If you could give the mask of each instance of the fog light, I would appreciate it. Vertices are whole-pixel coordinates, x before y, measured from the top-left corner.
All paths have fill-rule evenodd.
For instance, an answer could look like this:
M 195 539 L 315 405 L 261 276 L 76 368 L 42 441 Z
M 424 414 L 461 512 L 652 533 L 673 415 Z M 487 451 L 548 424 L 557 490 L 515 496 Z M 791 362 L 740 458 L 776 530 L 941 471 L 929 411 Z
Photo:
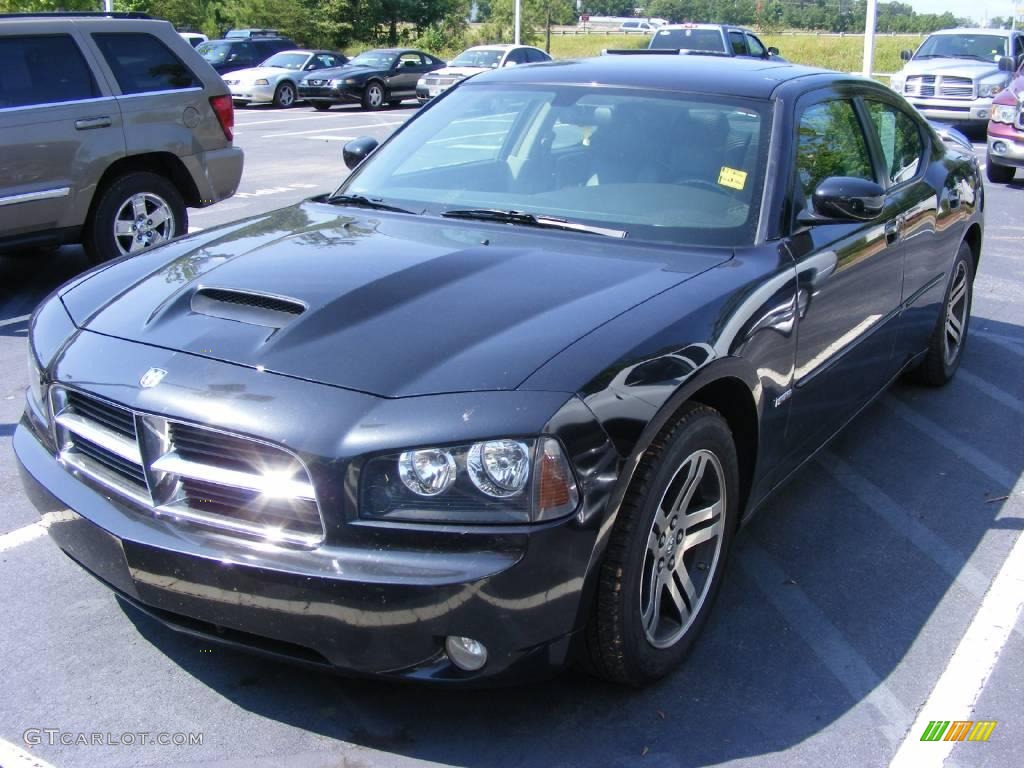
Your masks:
M 471 638 L 458 636 L 448 636 L 445 645 L 448 658 L 458 667 L 466 671 L 476 671 L 482 668 L 487 660 L 487 649 L 482 643 Z
M 993 152 L 997 154 L 1004 154 L 1007 149 L 1007 145 L 1002 141 L 995 141 L 992 146 Z

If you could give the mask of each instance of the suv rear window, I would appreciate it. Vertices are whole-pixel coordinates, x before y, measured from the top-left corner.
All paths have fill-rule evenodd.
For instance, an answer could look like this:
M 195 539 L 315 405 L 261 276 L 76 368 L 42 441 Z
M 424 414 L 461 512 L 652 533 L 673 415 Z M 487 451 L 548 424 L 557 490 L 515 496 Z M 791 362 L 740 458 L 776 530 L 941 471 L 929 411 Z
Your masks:
M 123 94 L 133 94 L 184 89 L 201 85 L 189 68 L 158 39 L 151 35 L 140 33 L 104 33 L 92 35 L 113 73 Z
M 0 37 L 0 108 L 6 108 L 77 101 L 101 96 L 96 83 L 77 45 L 68 34 L 48 36 Z

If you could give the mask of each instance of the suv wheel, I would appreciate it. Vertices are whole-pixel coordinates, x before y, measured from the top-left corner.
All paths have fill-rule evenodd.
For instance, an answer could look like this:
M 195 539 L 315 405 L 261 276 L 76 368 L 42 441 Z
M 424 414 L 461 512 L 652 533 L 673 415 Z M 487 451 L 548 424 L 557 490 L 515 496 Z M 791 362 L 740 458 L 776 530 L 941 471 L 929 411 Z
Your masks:
M 188 222 L 185 204 L 177 188 L 166 178 L 150 172 L 132 172 L 118 178 L 105 187 L 96 203 L 84 239 L 84 245 L 92 263 L 98 263 L 125 255 L 135 254 L 159 245 L 187 232 Z
M 386 100 L 385 90 L 383 84 L 378 81 L 370 81 L 365 87 L 362 99 L 362 108 L 369 110 L 377 110 L 381 108 Z
M 587 670 L 612 681 L 636 685 L 649 682 L 668 674 L 683 660 L 704 625 L 718 591 L 739 512 L 739 470 L 734 442 L 728 424 L 714 408 L 691 402 L 674 424 L 662 431 L 642 460 L 617 517 L 599 575 L 595 609 L 585 633 L 585 645 L 580 660 Z
M 994 162 L 990 154 L 987 158 L 986 169 L 987 180 L 992 183 L 1003 184 L 1008 184 L 1013 181 L 1015 174 L 1015 168 L 1011 166 L 1005 166 Z
M 296 93 L 294 85 L 290 82 L 286 81 L 280 84 L 277 88 L 274 95 L 273 102 L 274 106 L 280 108 L 288 108 L 294 105 L 296 98 Z

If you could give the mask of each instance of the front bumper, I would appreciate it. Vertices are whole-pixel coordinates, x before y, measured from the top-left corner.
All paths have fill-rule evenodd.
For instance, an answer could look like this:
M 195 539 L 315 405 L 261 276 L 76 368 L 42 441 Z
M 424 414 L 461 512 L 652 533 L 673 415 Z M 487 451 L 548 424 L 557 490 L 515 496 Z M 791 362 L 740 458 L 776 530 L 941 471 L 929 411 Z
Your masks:
M 247 103 L 269 103 L 274 100 L 275 86 L 271 85 L 262 86 L 241 83 L 230 85 L 229 87 L 233 101 Z
M 928 119 L 949 122 L 981 124 L 987 124 L 991 111 L 991 99 L 979 100 L 931 99 L 907 97 L 908 102 L 912 105 Z
M 334 103 L 357 103 L 361 101 L 363 94 L 363 86 L 351 86 L 325 87 L 304 85 L 300 84 L 297 91 L 297 98 L 309 102 Z
M 987 162 L 1014 167 L 1024 167 L 1024 131 L 1013 126 L 993 122 L 989 124 L 987 145 Z
M 327 521 L 328 535 L 323 545 L 307 550 L 279 547 L 169 520 L 100 487 L 62 465 L 37 419 L 26 415 L 15 433 L 14 446 L 27 495 L 47 518 L 50 535 L 65 553 L 123 597 L 178 631 L 263 653 L 360 674 L 460 683 L 516 681 L 547 674 L 566 663 L 573 637 L 585 621 L 586 594 L 599 528 L 610 488 L 597 480 L 618 464 L 613 450 L 582 404 L 572 398 L 547 425 L 582 459 L 578 470 L 584 498 L 577 516 L 544 526 L 480 526 L 475 529 L 421 525 L 383 525 L 354 518 L 350 509 Z M 104 345 L 105 374 L 96 394 L 105 397 L 125 388 L 121 371 L 160 362 L 172 372 L 157 389 L 138 391 L 141 399 L 165 389 L 164 402 L 180 405 L 187 388 L 193 393 L 203 370 L 208 380 L 231 372 L 260 412 L 288 411 L 289 422 L 308 407 L 304 430 L 315 431 L 313 414 L 361 411 L 355 420 L 382 423 L 425 407 L 392 401 L 379 404 L 392 415 L 356 407 L 368 396 L 226 366 L 213 375 L 211 362 L 83 333 L 63 354 L 56 375 L 83 382 L 85 371 L 98 365 L 96 342 Z M 476 674 L 459 670 L 444 656 L 444 639 L 450 635 L 473 637 L 488 647 L 488 663 Z M 325 488 L 326 498 L 344 496 L 343 459 L 322 467 L 338 475 L 338 489 Z M 197 408 L 239 415 L 239 400 L 228 397 L 220 407 L 196 400 Z M 450 402 L 460 411 L 467 406 L 465 395 Z M 488 392 L 476 404 L 486 406 Z M 545 403 L 556 401 L 544 392 Z

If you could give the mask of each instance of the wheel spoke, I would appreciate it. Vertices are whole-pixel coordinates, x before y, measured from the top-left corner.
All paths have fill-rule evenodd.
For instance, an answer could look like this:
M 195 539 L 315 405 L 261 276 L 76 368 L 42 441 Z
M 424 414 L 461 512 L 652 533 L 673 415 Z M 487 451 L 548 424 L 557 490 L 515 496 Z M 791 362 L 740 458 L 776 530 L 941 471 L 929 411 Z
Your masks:
M 690 610 L 677 584 L 675 579 L 670 577 L 666 582 L 666 589 L 680 617 L 682 623 L 685 623 L 690 614 Z
M 686 530 L 697 524 L 711 520 L 721 514 L 721 500 L 710 505 L 694 511 L 685 515 L 684 519 Z
M 644 628 L 651 635 L 655 634 L 660 613 L 660 597 L 661 585 L 658 571 L 656 561 L 651 574 L 650 585 L 648 594 L 647 607 L 643 612 L 641 617 Z
M 128 250 L 129 253 L 134 253 L 143 250 L 145 247 L 144 242 L 140 240 L 136 237 L 133 237 L 130 246 Z
M 699 453 L 695 460 L 691 462 L 691 466 L 684 483 L 676 500 L 672 505 L 671 512 L 676 513 L 687 509 L 703 477 L 707 464 L 707 457 Z
M 953 318 L 951 317 L 947 319 L 946 328 L 947 333 L 953 341 L 954 345 L 959 344 L 960 340 L 960 331 L 957 324 L 955 324 Z
M 171 218 L 171 213 L 166 206 L 160 206 L 150 214 L 147 220 L 152 222 L 149 226 L 155 228 L 160 226 L 166 222 Z
M 134 195 L 131 199 L 133 214 L 136 218 L 143 217 L 147 215 L 145 196 L 140 194 L 138 195 Z
M 949 303 L 950 307 L 954 307 L 966 294 L 967 288 L 967 284 L 966 277 L 961 277 L 951 293 Z
M 681 556 L 677 556 L 677 566 L 674 571 L 674 576 L 678 581 L 681 586 L 691 610 L 695 604 L 697 596 L 697 591 L 688 570 L 686 568 Z
M 680 546 L 680 551 L 685 552 L 702 543 L 713 540 L 719 535 L 719 525 L 711 525 L 685 535 L 683 541 Z
M 118 219 L 115 223 L 115 235 L 120 236 L 130 236 L 134 237 L 134 233 L 133 229 L 134 223 L 133 221 L 126 221 Z

